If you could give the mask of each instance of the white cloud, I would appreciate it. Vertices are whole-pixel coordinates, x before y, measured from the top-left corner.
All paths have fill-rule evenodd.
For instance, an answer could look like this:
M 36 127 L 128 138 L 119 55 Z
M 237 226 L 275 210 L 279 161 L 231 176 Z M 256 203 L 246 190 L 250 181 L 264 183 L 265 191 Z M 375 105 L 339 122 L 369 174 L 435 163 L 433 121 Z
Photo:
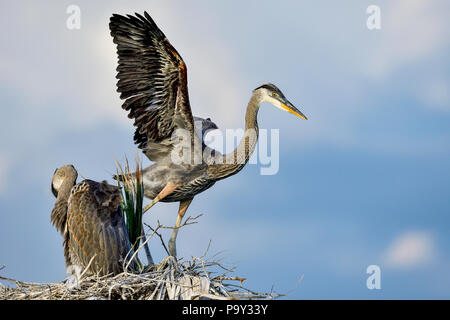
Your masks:
M 423 265 L 432 261 L 435 255 L 435 245 L 433 237 L 429 232 L 421 231 L 410 231 L 398 235 L 388 247 L 384 254 L 384 259 L 386 266 L 394 268 L 411 268 Z
M 93 126 L 105 120 L 128 126 L 132 123 L 120 107 L 122 102 L 116 90 L 116 69 L 117 65 L 116 48 L 112 41 L 108 26 L 110 16 L 114 11 L 123 14 L 143 11 L 148 5 L 146 1 L 134 2 L 131 7 L 120 2 L 112 4 L 96 4 L 80 1 L 78 4 L 81 9 L 81 30 L 67 30 L 65 22 L 68 16 L 64 5 L 56 6 L 50 2 L 35 4 L 30 2 L 10 4 L 8 10 L 8 16 L 2 15 L 2 19 L 15 30 L 13 37 L 4 27 L 0 34 L 15 44 L 0 52 L 0 59 L 9 62 L 0 66 L 1 77 L 0 83 L 11 91 L 18 92 L 28 107 L 27 112 L 49 119 L 57 112 L 59 120 L 66 121 L 65 125 L 78 127 Z M 180 52 L 187 64 L 194 113 L 223 121 L 222 125 L 231 125 L 238 115 L 242 114 L 239 124 L 243 123 L 244 108 L 247 102 L 237 88 L 243 87 L 236 79 L 242 78 L 229 50 L 225 50 L 227 45 L 220 40 L 212 24 L 205 28 L 205 19 L 191 19 L 188 26 L 183 22 L 179 8 L 168 2 L 152 3 L 152 14 L 172 43 Z M 199 29 L 203 29 L 201 38 L 195 34 Z
M 20 107 L 0 111 L 10 122 L 21 126 L 19 145 L 45 143 L 65 129 L 93 128 L 103 121 L 114 131 L 114 125 L 123 126 L 132 132 L 132 122 L 120 107 L 121 101 L 115 87 L 117 58 L 108 27 L 108 20 L 112 12 L 124 14 L 149 10 L 158 24 L 183 57 L 188 67 L 189 88 L 192 110 L 195 115 L 212 118 L 221 129 L 243 127 L 246 105 L 253 89 L 248 84 L 256 73 L 241 63 L 250 64 L 249 60 L 240 60 L 243 48 L 227 42 L 230 30 L 211 14 L 211 6 L 164 2 L 153 2 L 150 7 L 147 1 L 134 1 L 132 5 L 117 1 L 96 3 L 79 0 L 77 4 L 82 9 L 81 29 L 71 31 L 66 28 L 66 4 L 56 5 L 51 1 L 33 2 L 11 2 L 0 15 L 4 24 L 12 27 L 0 29 L 0 36 L 11 45 L 0 52 L 0 59 L 8 62 L 0 65 L 0 85 L 19 101 Z M 439 10 L 439 3 L 415 0 L 410 2 L 400 1 L 382 7 L 382 29 L 379 33 L 380 39 L 363 59 L 364 66 L 373 66 L 375 76 L 380 70 L 392 71 L 399 65 L 431 53 L 447 41 L 448 24 L 443 10 Z M 353 124 L 361 110 L 355 110 L 355 106 L 363 105 L 362 89 L 356 84 L 359 74 L 343 72 L 342 82 L 331 81 L 306 89 L 312 91 L 304 95 L 310 100 L 304 101 L 301 93 L 291 100 L 303 108 L 312 121 L 300 123 L 286 115 L 269 125 L 279 125 L 295 133 L 281 138 L 295 137 L 297 143 L 323 142 L 341 146 L 368 146 L 367 140 L 361 141 L 353 129 Z M 443 89 L 441 82 L 420 93 L 433 106 L 445 108 L 448 95 Z M 322 28 L 312 31 L 293 23 L 286 29 L 299 30 L 305 37 L 321 38 Z M 324 53 L 335 47 L 333 32 L 323 37 Z M 293 66 L 285 76 L 307 80 L 309 76 Z M 352 57 L 347 45 L 327 56 Z M 266 66 L 260 65 L 262 78 L 271 70 L 268 65 L 279 63 L 275 60 Z M 301 59 L 307 61 L 312 59 L 307 53 L 301 52 Z M 331 97 L 336 93 L 339 103 L 334 106 Z M 355 60 L 360 59 L 360 49 L 356 49 Z M 314 72 L 328 74 L 318 66 Z M 314 95 L 314 90 L 320 90 L 320 95 Z M 247 53 L 252 51 L 250 46 L 245 48 Z M 351 38 L 352 43 L 359 40 Z
M 447 13 L 449 7 L 447 1 L 398 0 L 381 7 L 381 20 L 382 25 L 380 31 L 372 31 L 379 33 L 380 37 L 372 53 L 368 66 L 368 70 L 370 74 L 376 77 L 385 77 L 398 67 L 429 55 L 449 42 L 449 38 L 450 32 Z

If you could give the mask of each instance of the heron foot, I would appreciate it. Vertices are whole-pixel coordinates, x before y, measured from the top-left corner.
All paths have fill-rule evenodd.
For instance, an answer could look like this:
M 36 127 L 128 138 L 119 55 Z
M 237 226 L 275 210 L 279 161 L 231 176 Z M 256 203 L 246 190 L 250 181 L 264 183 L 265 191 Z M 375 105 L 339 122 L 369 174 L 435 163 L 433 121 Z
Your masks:
M 71 275 L 65 280 L 65 284 L 67 288 L 67 289 L 72 290 L 77 289 L 81 289 L 80 283 L 76 275 Z
M 82 270 L 80 266 L 75 265 L 71 265 L 67 267 L 66 271 L 69 276 L 66 278 L 65 283 L 66 287 L 70 290 L 77 289 L 81 289 L 80 283 L 81 273 Z

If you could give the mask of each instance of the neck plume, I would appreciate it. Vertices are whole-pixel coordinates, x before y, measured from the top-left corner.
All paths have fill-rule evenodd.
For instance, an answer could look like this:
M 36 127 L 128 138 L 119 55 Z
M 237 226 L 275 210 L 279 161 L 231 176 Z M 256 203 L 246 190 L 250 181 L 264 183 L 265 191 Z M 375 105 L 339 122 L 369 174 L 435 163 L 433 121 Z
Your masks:
M 247 163 L 255 149 L 259 134 L 259 130 L 257 120 L 257 115 L 262 102 L 262 98 L 259 93 L 255 91 L 252 96 L 247 106 L 245 120 L 245 132 L 237 148 L 233 151 L 222 156 L 222 163 L 217 163 L 208 167 L 208 172 L 216 181 L 238 173 Z
M 51 222 L 62 235 L 64 232 L 67 217 L 68 201 L 72 187 L 75 185 L 75 179 L 66 179 L 59 188 L 57 198 L 53 209 L 51 215 Z

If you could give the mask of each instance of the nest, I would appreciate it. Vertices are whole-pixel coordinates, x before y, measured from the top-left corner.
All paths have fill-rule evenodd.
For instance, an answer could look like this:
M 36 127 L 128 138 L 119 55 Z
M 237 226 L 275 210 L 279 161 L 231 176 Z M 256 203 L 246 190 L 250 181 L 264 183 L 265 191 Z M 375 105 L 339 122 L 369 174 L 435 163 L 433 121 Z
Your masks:
M 272 299 L 282 296 L 272 291 L 268 293 L 258 293 L 243 287 L 244 278 L 228 276 L 233 270 L 225 268 L 220 262 L 209 262 L 199 258 L 193 258 L 188 261 L 179 261 L 169 256 L 158 265 L 153 265 L 151 269 L 139 274 L 124 272 L 114 276 L 105 276 L 101 277 L 95 275 L 84 277 L 77 288 L 69 288 L 65 282 L 53 283 L 34 283 L 18 281 L 0 276 L 0 280 L 4 280 L 14 283 L 15 287 L 6 286 L 0 283 L 0 299 L 15 300 L 200 300 L 204 299 L 221 300 L 252 299 Z M 220 274 L 212 270 L 221 269 L 225 271 Z
M 158 220 L 158 225 L 155 229 L 145 224 L 152 232 L 142 237 L 142 241 L 137 250 L 129 253 L 132 257 L 127 257 L 126 262 L 137 258 L 138 253 L 144 251 L 150 264 L 144 267 L 141 272 L 129 272 L 128 264 L 124 263 L 124 272 L 113 276 L 88 275 L 83 276 L 77 287 L 69 286 L 65 281 L 56 283 L 41 283 L 25 282 L 0 276 L 0 279 L 14 284 L 14 287 L 7 286 L 0 282 L 0 300 L 201 300 L 205 299 L 218 300 L 259 299 L 274 299 L 284 295 L 276 293 L 272 290 L 267 293 L 256 292 L 243 286 L 245 278 L 233 276 L 234 268 L 223 264 L 216 254 L 211 260 L 206 259 L 210 244 L 201 258 L 193 257 L 188 260 L 178 260 L 171 256 L 167 256 L 160 264 L 154 264 L 147 246 L 148 241 L 154 237 L 158 236 L 165 251 L 169 254 L 166 244 L 158 230 L 166 228 L 173 229 L 160 225 Z M 181 227 L 195 223 L 200 215 L 194 218 L 188 217 Z M 93 259 L 81 274 L 84 275 Z
M 142 207 L 143 199 L 143 189 L 139 156 L 136 160 L 136 182 L 126 178 L 131 172 L 127 159 L 124 170 L 118 162 L 117 176 L 122 176 L 124 181 L 118 180 L 118 186 L 123 190 L 121 207 L 130 237 L 130 243 L 134 244 L 125 260 L 123 272 L 113 276 L 85 275 L 95 255 L 81 274 L 81 280 L 76 287 L 68 285 L 65 281 L 57 283 L 33 283 L 20 281 L 0 276 L 0 280 L 4 280 L 14 284 L 14 287 L 6 286 L 0 281 L 0 300 L 147 300 L 190 300 L 209 299 L 224 300 L 247 299 L 272 299 L 282 296 L 273 291 L 266 293 L 255 292 L 242 286 L 245 278 L 230 275 L 235 269 L 226 267 L 214 257 L 212 262 L 205 259 L 209 246 L 203 256 L 185 261 L 176 259 L 170 255 L 162 236 L 158 231 L 162 229 L 175 229 L 159 224 L 154 228 L 147 224 L 143 224 L 151 230 L 150 234 L 143 234 L 142 216 L 145 211 Z M 155 236 L 159 237 L 164 250 L 169 255 L 160 264 L 154 264 L 148 245 L 149 240 Z M 188 217 L 178 228 L 197 223 L 198 217 Z M 147 261 L 147 266 L 141 264 L 138 253 L 144 251 Z M 137 261 L 139 271 L 131 272 L 129 268 L 131 261 Z

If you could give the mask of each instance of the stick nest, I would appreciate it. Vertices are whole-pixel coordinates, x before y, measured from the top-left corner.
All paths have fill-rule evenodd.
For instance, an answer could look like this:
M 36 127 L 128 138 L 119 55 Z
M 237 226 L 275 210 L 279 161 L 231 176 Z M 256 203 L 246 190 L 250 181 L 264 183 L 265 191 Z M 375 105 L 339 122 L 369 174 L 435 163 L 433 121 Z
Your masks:
M 15 287 L 7 286 L 0 282 L 0 300 L 112 300 L 181 300 L 216 299 L 223 300 L 246 299 L 272 299 L 282 296 L 274 292 L 266 293 L 255 292 L 242 286 L 244 278 L 228 275 L 235 270 L 226 267 L 218 261 L 206 261 L 205 256 L 210 246 L 201 258 L 193 258 L 187 261 L 178 261 L 171 256 L 166 257 L 160 264 L 155 265 L 147 244 L 152 237 L 158 236 L 165 251 L 169 254 L 167 247 L 159 231 L 161 229 L 174 229 L 158 223 L 157 227 L 153 228 L 149 225 L 145 224 L 152 232 L 141 236 L 142 217 L 143 189 L 141 173 L 141 164 L 137 155 L 136 166 L 136 181 L 127 178 L 131 172 L 127 159 L 125 169 L 117 162 L 117 176 L 123 176 L 124 183 L 118 178 L 118 186 L 123 189 L 122 200 L 122 210 L 125 214 L 128 233 L 133 236 L 129 243 L 135 244 L 127 257 L 128 265 L 124 265 L 124 272 L 114 276 L 108 276 L 90 275 L 84 276 L 75 288 L 68 286 L 66 282 L 52 283 L 33 283 L 20 281 L 0 276 L 0 280 L 4 280 L 13 283 Z M 133 273 L 127 271 L 131 261 L 139 261 L 139 272 Z M 141 250 L 145 251 L 148 264 L 145 268 L 137 255 Z M 179 228 L 196 223 L 199 216 L 193 218 L 188 217 Z M 89 264 L 82 274 L 88 270 Z
M 274 292 L 266 293 L 255 292 L 242 286 L 244 278 L 228 276 L 233 270 L 225 268 L 222 264 L 216 261 L 208 262 L 200 258 L 193 258 L 187 262 L 177 261 L 169 255 L 161 263 L 140 274 L 136 274 L 124 272 L 114 276 L 99 276 L 95 275 L 84 277 L 77 288 L 69 288 L 65 282 L 53 283 L 34 283 L 18 281 L 0 276 L 0 280 L 4 280 L 14 283 L 15 287 L 6 286 L 0 282 L 0 299 L 15 300 L 170 300 L 194 300 L 205 299 L 224 300 L 247 299 L 272 299 L 282 296 Z M 223 270 L 220 275 L 215 270 Z

